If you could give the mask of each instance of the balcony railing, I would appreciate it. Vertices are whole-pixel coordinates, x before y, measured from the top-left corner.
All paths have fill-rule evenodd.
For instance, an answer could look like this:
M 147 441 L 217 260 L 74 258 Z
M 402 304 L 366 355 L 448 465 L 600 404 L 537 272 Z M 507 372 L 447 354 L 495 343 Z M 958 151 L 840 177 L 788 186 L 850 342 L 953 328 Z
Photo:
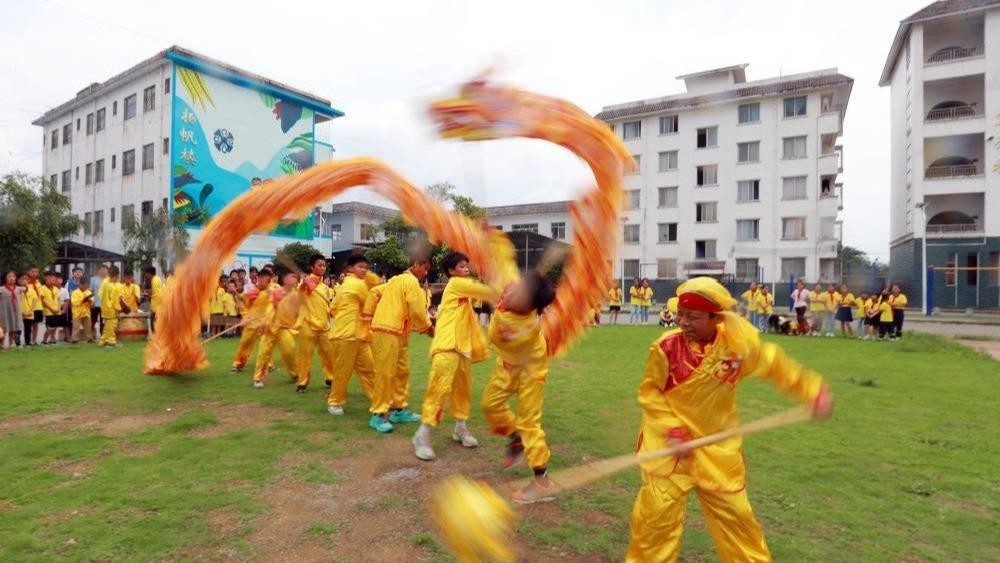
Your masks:
M 945 224 L 927 225 L 926 230 L 928 234 L 952 234 L 978 232 L 981 231 L 980 225 L 976 223 L 960 223 L 956 224 Z
M 961 47 L 953 46 L 938 50 L 927 59 L 927 63 L 942 63 L 977 56 L 983 53 L 979 47 Z
M 973 163 L 971 164 L 945 165 L 933 166 L 926 169 L 925 178 L 930 179 L 970 177 L 979 175 L 977 164 Z
M 704 259 L 697 259 L 693 261 L 687 262 L 684 264 L 684 268 L 689 271 L 694 270 L 717 270 L 721 271 L 725 269 L 725 260 L 710 259 L 706 258 Z
M 976 104 L 974 103 L 969 105 L 944 108 L 933 109 L 928 112 L 926 116 L 926 121 L 938 121 L 959 119 L 973 117 L 978 115 L 976 111 Z

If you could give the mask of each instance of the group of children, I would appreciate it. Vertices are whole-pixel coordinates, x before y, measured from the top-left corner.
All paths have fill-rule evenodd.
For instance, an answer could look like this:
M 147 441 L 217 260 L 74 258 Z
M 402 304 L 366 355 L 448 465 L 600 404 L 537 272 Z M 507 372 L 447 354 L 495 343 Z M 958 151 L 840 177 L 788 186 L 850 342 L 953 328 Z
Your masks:
M 96 338 L 94 328 L 99 319 L 99 344 L 112 346 L 117 345 L 116 333 L 118 316 L 138 311 L 140 300 L 144 297 L 149 300 L 154 312 L 162 293 L 163 283 L 151 266 L 144 273 L 149 289 L 143 292 L 128 271 L 119 282 L 119 268 L 101 266 L 98 276 L 91 279 L 84 277 L 82 269 L 76 268 L 67 282 L 61 272 L 49 271 L 40 274 L 39 268 L 31 267 L 20 277 L 14 272 L 6 272 L 0 292 L 0 331 L 5 332 L 8 347 L 43 345 L 53 345 L 60 342 L 77 343 L 94 343 Z
M 902 337 L 905 311 L 909 301 L 897 283 L 876 292 L 863 291 L 856 297 L 844 283 L 838 287 L 833 284 L 828 284 L 825 291 L 820 283 L 815 284 L 812 290 L 807 290 L 805 283 L 800 280 L 790 295 L 791 306 L 795 313 L 795 318 L 775 313 L 773 295 L 766 284 L 751 283 L 741 296 L 743 311 L 751 323 L 761 331 L 793 335 L 804 335 L 833 337 L 838 327 L 842 336 L 868 340 L 877 338 L 894 340 Z

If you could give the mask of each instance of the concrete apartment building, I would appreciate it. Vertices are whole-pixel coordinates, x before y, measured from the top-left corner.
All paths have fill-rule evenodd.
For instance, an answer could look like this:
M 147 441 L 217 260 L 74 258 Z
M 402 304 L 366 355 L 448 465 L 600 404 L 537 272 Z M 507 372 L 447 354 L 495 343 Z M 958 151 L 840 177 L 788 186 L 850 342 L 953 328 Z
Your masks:
M 739 280 L 782 281 L 791 277 L 825 281 L 838 280 L 839 211 L 842 207 L 843 188 L 838 179 L 844 162 L 839 139 L 854 80 L 831 69 L 747 82 L 747 63 L 680 76 L 686 87 L 685 93 L 608 106 L 595 116 L 615 129 L 639 163 L 640 171 L 625 178 L 626 193 L 622 215 L 622 241 L 614 267 L 616 277 L 670 279 L 707 275 Z
M 132 217 L 147 218 L 162 207 L 183 219 L 194 241 L 208 220 L 246 190 L 331 157 L 332 147 L 315 136 L 316 125 L 343 115 L 329 101 L 182 48 L 174 46 L 103 82 L 92 84 L 34 121 L 43 131 L 43 177 L 69 197 L 73 210 L 86 224 L 75 241 L 117 253 L 123 252 L 122 224 Z M 270 260 L 277 248 L 296 239 L 326 249 L 330 247 L 331 234 L 319 211 L 303 220 L 282 222 L 272 233 L 250 235 L 234 259 L 248 266 Z
M 879 84 L 891 88 L 891 152 L 890 259 L 891 279 L 903 285 L 914 306 L 922 303 L 925 267 L 1000 267 L 1000 172 L 995 167 L 1000 155 L 1000 0 L 949 0 L 932 3 L 902 21 L 893 40 Z M 1000 308 L 1000 274 L 995 271 L 937 271 L 929 277 L 933 306 L 947 308 Z

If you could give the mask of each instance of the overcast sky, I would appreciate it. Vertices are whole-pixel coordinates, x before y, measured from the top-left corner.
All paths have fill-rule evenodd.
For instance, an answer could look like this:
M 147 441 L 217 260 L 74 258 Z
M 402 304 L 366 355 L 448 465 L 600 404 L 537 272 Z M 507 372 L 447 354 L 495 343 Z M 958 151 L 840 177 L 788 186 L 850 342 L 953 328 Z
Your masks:
M 496 64 L 503 80 L 544 93 L 564 97 L 595 113 L 605 105 L 682 92 L 684 84 L 673 77 L 704 69 L 748 62 L 748 80 L 834 67 L 855 80 L 842 138 L 845 154 L 844 241 L 888 261 L 889 149 L 889 91 L 876 85 L 898 21 L 926 5 L 930 0 L 756 1 L 533 1 L 477 2 L 466 1 L 222 2 L 175 0 L 168 2 L 41 0 L 31 2 L 0 0 L 0 165 L 0 174 L 16 169 L 41 173 L 41 130 L 29 123 L 48 109 L 66 101 L 91 82 L 101 82 L 174 43 L 332 100 L 347 116 L 330 123 L 329 138 L 341 156 L 371 155 L 383 158 L 419 185 L 448 180 L 482 205 L 567 199 L 590 181 L 587 171 L 573 155 L 543 142 L 519 140 L 479 143 L 438 141 L 422 112 L 426 103 L 488 65 Z

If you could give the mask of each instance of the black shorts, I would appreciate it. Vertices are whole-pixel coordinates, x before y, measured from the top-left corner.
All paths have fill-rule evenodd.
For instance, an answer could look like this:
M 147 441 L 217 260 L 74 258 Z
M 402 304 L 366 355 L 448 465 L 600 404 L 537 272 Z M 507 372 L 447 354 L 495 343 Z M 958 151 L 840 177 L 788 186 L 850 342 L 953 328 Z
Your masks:
M 609 307 L 609 311 L 612 312 L 620 312 L 621 310 L 621 306 L 619 305 L 610 305 Z
M 45 316 L 43 311 L 41 310 L 35 310 L 33 313 L 34 316 L 33 319 L 35 323 L 41 323 L 45 320 Z
M 65 315 L 61 314 L 55 315 L 45 315 L 44 319 L 47 328 L 57 328 L 65 326 Z

